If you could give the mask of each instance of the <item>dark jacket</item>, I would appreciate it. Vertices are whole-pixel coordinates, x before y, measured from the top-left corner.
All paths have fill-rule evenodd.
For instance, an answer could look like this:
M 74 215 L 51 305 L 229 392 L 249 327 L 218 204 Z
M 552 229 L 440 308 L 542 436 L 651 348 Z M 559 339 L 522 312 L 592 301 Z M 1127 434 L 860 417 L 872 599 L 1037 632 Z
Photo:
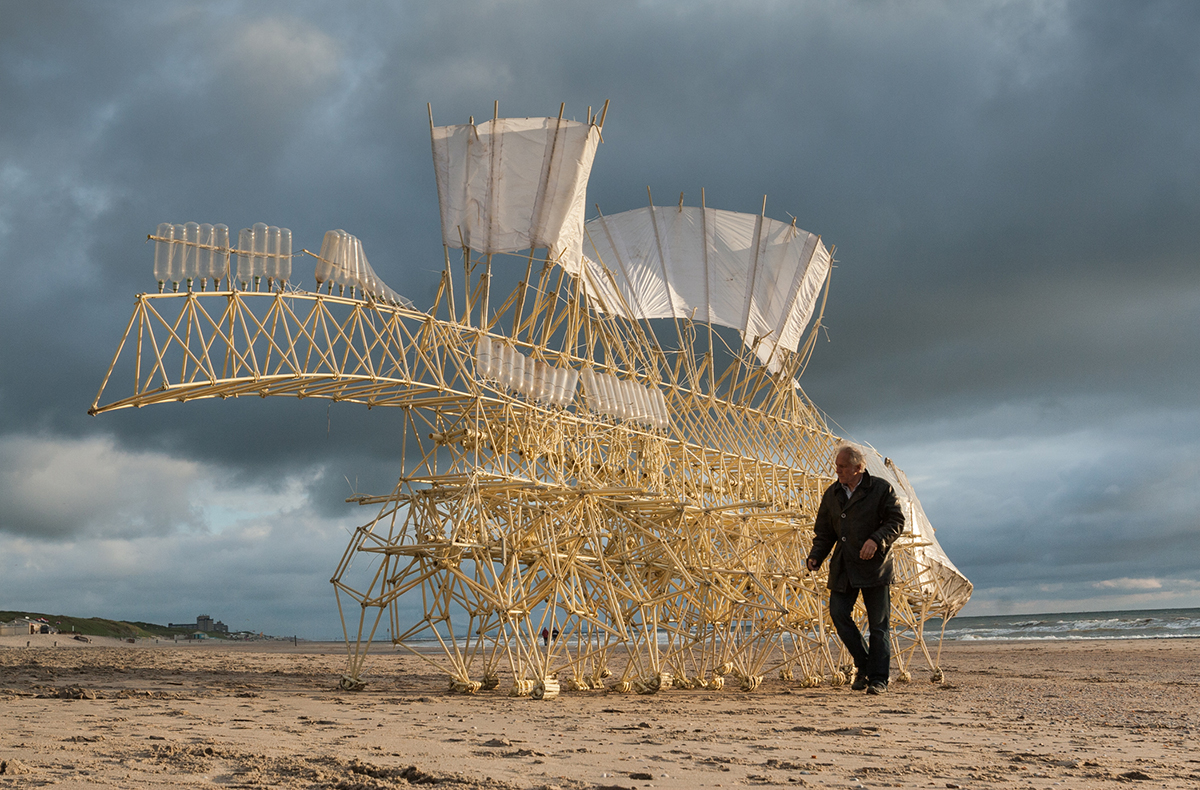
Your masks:
M 893 580 L 893 561 L 890 549 L 903 530 L 905 518 L 891 484 L 864 471 L 861 481 L 848 502 L 844 488 L 837 481 L 827 488 L 822 498 L 814 524 L 814 539 L 809 557 L 819 564 L 833 550 L 827 585 L 830 590 L 843 592 L 852 587 L 872 587 L 891 584 Z M 862 545 L 869 538 L 879 544 L 875 556 L 870 560 L 860 560 L 859 555 Z

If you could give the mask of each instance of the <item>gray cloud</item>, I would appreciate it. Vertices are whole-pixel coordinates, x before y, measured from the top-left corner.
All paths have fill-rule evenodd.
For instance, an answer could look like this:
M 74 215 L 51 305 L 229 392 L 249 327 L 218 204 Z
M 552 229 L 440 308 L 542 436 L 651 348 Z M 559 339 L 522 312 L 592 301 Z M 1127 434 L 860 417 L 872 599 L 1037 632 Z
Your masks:
M 608 214 L 644 205 L 647 184 L 658 202 L 686 201 L 737 210 L 793 216 L 839 249 L 825 327 L 803 387 L 848 433 L 872 442 L 910 472 L 949 552 L 979 585 L 979 606 L 1004 599 L 1020 609 L 1020 585 L 1071 584 L 1054 595 L 1073 604 L 1129 590 L 1099 583 L 1123 579 L 1176 578 L 1161 589 L 1196 604 L 1195 556 L 1179 549 L 1197 530 L 1189 481 L 1199 450 L 1194 412 L 1200 283 L 1195 217 L 1200 215 L 1200 8 L 1188 3 L 759 3 L 374 3 L 347 10 L 303 3 L 24 3 L 0 0 L 0 330 L 0 535 L 62 547 L 103 540 L 174 545 L 217 538 L 190 473 L 269 498 L 305 480 L 305 519 L 318 531 L 361 515 L 341 501 L 349 492 L 390 490 L 398 470 L 398 415 L 282 399 L 166 406 L 89 418 L 85 415 L 128 317 L 133 293 L 153 287 L 147 234 L 161 221 L 224 222 L 234 229 L 262 221 L 292 228 L 298 246 L 316 247 L 327 229 L 343 227 L 361 238 L 380 276 L 421 306 L 431 302 L 442 257 L 425 103 L 440 124 L 487 116 L 498 98 L 502 115 L 554 115 L 561 100 L 573 118 L 613 100 L 588 194 Z M 297 554 L 292 578 L 263 581 L 257 596 L 329 574 L 315 552 Z M 215 576 L 249 585 L 251 553 Z M 105 468 L 84 475 L 85 458 Z M 1033 590 L 1025 600 L 1056 600 Z

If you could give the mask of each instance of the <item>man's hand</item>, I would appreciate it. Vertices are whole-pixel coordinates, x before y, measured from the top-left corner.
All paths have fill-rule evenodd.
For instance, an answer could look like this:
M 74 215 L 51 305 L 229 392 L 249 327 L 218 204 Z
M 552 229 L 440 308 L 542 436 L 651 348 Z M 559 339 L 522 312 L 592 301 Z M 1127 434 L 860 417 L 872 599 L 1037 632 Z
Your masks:
M 818 561 L 813 558 L 808 558 L 806 561 L 806 566 L 809 571 L 815 571 L 819 568 L 820 564 Z
M 872 539 L 868 538 L 863 544 L 859 554 L 861 560 L 868 560 L 872 559 L 876 552 L 879 545 Z

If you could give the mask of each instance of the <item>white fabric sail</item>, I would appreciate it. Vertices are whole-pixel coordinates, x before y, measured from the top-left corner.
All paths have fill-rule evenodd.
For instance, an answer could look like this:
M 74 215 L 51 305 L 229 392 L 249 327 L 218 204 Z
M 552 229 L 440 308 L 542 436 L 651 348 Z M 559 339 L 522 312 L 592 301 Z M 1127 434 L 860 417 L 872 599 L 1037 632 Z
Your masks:
M 604 311 L 632 318 L 689 318 L 739 330 L 746 345 L 753 347 L 760 360 L 774 373 L 784 362 L 777 349 L 796 351 L 829 270 L 830 254 L 817 235 L 765 217 L 706 208 L 652 206 L 586 222 L 583 261 L 585 286 Z
M 867 469 L 872 476 L 884 479 L 892 484 L 905 516 L 905 531 L 902 539 L 909 542 L 913 567 L 898 567 L 899 574 L 914 574 L 916 584 L 908 583 L 905 588 L 918 589 L 925 601 L 915 600 L 909 602 L 916 607 L 928 605 L 931 611 L 942 617 L 954 616 L 969 600 L 974 587 L 952 562 L 935 537 L 935 531 L 905 473 L 895 465 L 890 458 L 885 458 L 872 448 L 863 447 Z
M 451 248 L 467 248 L 486 254 L 542 247 L 550 249 L 550 257 L 566 263 L 580 260 L 587 183 L 600 135 L 598 125 L 553 118 L 503 118 L 472 125 L 433 127 L 432 142 L 444 243 Z

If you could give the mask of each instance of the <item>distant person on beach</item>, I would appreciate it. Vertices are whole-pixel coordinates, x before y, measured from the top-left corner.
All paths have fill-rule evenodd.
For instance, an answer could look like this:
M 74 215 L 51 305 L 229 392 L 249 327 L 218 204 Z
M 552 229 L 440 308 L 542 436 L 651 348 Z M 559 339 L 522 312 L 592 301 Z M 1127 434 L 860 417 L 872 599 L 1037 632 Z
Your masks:
M 548 647 L 550 640 L 550 633 L 549 629 L 544 627 L 541 632 L 540 635 L 544 644 L 544 645 Z
M 857 670 L 851 688 L 877 695 L 886 692 L 890 676 L 890 586 L 893 580 L 893 565 L 890 549 L 904 528 L 904 516 L 891 484 L 868 473 L 863 452 L 855 445 L 842 445 L 835 454 L 836 481 L 824 493 L 815 519 L 813 545 L 806 562 L 808 570 L 816 571 L 832 549 L 828 580 L 830 616 L 839 635 L 852 657 Z M 853 608 L 860 594 L 867 614 L 869 645 L 853 619 Z

